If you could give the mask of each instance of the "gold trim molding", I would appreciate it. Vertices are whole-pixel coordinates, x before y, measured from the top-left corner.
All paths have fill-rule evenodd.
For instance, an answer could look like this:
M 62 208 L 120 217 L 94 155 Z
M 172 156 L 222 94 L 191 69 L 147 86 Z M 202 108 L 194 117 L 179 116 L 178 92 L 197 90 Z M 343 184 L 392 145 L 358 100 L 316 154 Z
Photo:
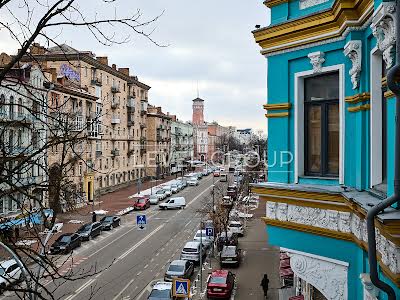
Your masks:
M 345 97 L 345 102 L 351 103 L 354 104 L 361 102 L 367 101 L 370 100 L 370 93 L 366 92 L 361 94 L 355 94 L 357 95 Z
M 263 108 L 266 110 L 284 110 L 289 109 L 293 106 L 292 105 L 291 103 L 279 103 L 275 104 L 267 104 L 263 105 Z
M 370 110 L 370 104 L 366 104 L 362 105 L 353 107 L 349 107 L 348 110 L 350 112 L 354 112 L 365 111 Z
M 297 19 L 291 20 L 287 22 L 263 28 L 253 31 L 253 36 L 262 49 L 261 53 L 264 55 L 270 53 L 304 45 L 332 38 L 340 37 L 349 26 L 361 26 L 373 13 L 373 0 L 336 0 L 332 8 L 326 11 L 326 10 Z M 266 3 L 269 5 L 287 2 L 287 0 L 271 0 Z
M 280 113 L 275 113 L 265 114 L 265 117 L 268 118 L 278 118 L 287 117 L 289 116 L 289 112 L 282 112 Z
M 390 90 L 389 90 L 385 92 L 384 95 L 385 98 L 391 98 L 395 97 L 395 94 Z

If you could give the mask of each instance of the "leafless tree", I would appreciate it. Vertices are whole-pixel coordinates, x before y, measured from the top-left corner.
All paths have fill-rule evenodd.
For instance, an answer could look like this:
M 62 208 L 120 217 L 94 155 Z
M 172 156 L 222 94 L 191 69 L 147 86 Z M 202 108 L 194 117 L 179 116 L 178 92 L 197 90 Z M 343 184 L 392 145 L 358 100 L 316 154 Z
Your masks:
M 67 259 L 60 260 L 48 255 L 45 246 L 45 234 L 52 230 L 60 212 L 74 207 L 74 201 L 68 201 L 80 196 L 77 187 L 69 175 L 77 162 L 85 162 L 83 155 L 87 146 L 87 127 L 94 126 L 101 115 L 96 115 L 87 124 L 77 126 L 76 114 L 70 107 L 70 99 L 66 98 L 54 104 L 49 102 L 49 93 L 56 83 L 51 81 L 51 71 L 40 68 L 41 64 L 30 51 L 33 45 L 39 42 L 48 47 L 57 45 L 61 50 L 62 31 L 69 28 L 85 33 L 89 33 L 99 44 L 110 46 L 130 42 L 133 36 L 141 36 L 157 46 L 163 46 L 152 38 L 153 25 L 162 14 L 146 19 L 141 10 L 137 10 L 125 16 L 119 16 L 116 10 L 127 11 L 125 7 L 121 8 L 120 1 L 114 0 L 93 0 L 88 4 L 78 0 L 0 0 L 0 33 L 8 34 L 18 46 L 18 52 L 11 56 L 0 54 L 0 192 L 1 206 L 5 198 L 20 214 L 11 220 L 4 218 L 0 220 L 0 231 L 1 241 L 26 267 L 25 281 L 20 284 L 0 287 L 3 290 L 13 291 L 21 299 L 55 299 L 55 289 L 50 290 L 45 284 L 46 280 L 55 281 L 57 288 L 68 282 L 91 276 L 108 268 L 93 266 L 88 270 L 71 270 L 63 275 L 58 271 L 71 261 Z M 106 15 L 94 12 L 92 8 L 105 7 Z M 49 153 L 56 156 L 52 165 L 47 164 Z M 48 199 L 49 207 L 45 207 L 43 199 Z M 31 241 L 36 246 L 28 245 L 26 241 Z M 29 139 L 28 146 L 22 141 Z M 4 256 L 9 254 L 0 249 Z M 37 272 L 40 265 L 42 272 Z M 86 165 L 88 169 L 95 167 Z

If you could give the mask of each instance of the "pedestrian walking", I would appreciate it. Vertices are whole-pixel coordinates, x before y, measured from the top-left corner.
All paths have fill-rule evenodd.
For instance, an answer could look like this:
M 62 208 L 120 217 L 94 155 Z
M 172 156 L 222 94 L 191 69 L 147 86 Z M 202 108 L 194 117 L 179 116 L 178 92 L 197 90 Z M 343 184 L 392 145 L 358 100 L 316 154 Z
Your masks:
M 269 286 L 269 281 L 268 276 L 269 275 L 265 274 L 264 275 L 260 285 L 263 289 L 265 299 L 269 298 L 268 297 L 267 295 Z

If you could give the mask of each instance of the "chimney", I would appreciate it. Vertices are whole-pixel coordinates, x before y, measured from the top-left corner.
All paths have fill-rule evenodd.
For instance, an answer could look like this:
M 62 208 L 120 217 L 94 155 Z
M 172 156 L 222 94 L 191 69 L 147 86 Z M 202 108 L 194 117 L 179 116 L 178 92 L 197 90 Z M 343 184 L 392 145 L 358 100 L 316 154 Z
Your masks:
M 41 55 L 45 54 L 45 48 L 38 43 L 33 43 L 31 47 L 30 48 L 30 53 L 33 55 Z
M 108 66 L 108 57 L 106 56 L 104 57 L 98 57 L 96 58 L 100 63 Z
M 118 71 L 123 74 L 127 76 L 129 76 L 129 68 L 118 68 Z
M 116 64 L 112 64 L 112 68 L 115 70 L 117 70 Z

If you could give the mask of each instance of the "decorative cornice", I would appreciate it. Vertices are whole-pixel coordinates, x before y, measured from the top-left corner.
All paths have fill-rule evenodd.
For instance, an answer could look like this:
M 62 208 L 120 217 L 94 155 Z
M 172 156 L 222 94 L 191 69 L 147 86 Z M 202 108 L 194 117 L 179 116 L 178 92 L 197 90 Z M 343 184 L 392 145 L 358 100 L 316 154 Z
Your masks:
M 265 114 L 265 117 L 268 118 L 278 118 L 287 117 L 289 116 L 289 112 L 282 112 L 280 113 L 275 113 Z
M 267 104 L 263 105 L 263 108 L 266 110 L 284 110 L 289 109 L 293 106 L 292 105 L 291 103 L 278 103 L 274 104 Z
M 324 11 L 275 25 L 253 31 L 254 38 L 263 50 L 260 52 L 264 55 L 281 50 L 312 43 L 327 39 L 341 37 L 346 31 L 346 29 L 352 26 L 362 26 L 365 22 L 373 13 L 373 0 L 348 0 L 342 1 L 336 0 L 332 8 Z
M 356 112 L 370 110 L 370 104 L 366 104 L 362 105 L 353 107 L 348 107 L 348 111 L 351 112 Z
M 269 8 L 271 8 L 278 5 L 289 2 L 289 0 L 267 0 L 263 2 L 265 6 L 266 5 Z
M 386 87 L 387 85 L 387 77 L 383 77 L 381 80 L 381 83 L 382 87 Z
M 394 98 L 395 96 L 395 94 L 390 90 L 389 90 L 385 92 L 384 95 L 385 98 Z
M 370 94 L 369 92 L 365 92 L 365 93 L 358 94 L 351 96 L 349 96 L 345 97 L 345 102 L 349 103 L 356 104 L 360 102 L 370 101 Z

